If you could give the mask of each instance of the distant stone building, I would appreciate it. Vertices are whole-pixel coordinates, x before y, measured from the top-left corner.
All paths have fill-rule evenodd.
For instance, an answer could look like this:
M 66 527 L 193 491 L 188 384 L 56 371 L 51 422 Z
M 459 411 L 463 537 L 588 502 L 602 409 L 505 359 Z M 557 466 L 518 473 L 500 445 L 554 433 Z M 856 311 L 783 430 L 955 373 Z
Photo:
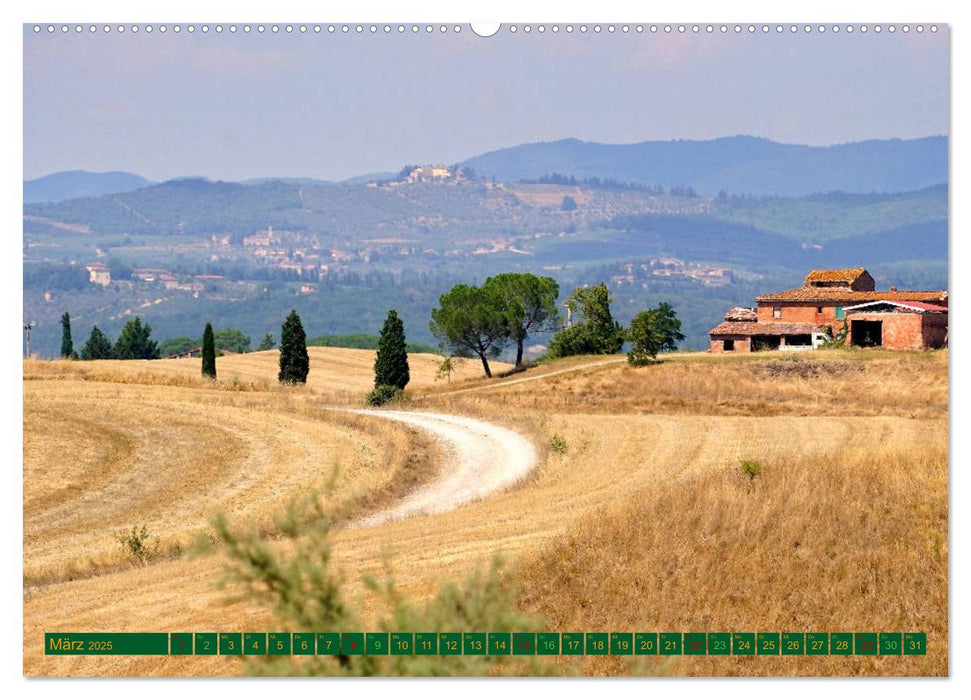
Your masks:
M 948 291 L 899 291 L 894 287 L 887 291 L 876 291 L 873 277 L 863 268 L 836 270 L 814 270 L 807 275 L 802 287 L 756 297 L 758 309 L 732 309 L 722 323 L 709 331 L 711 352 L 748 352 L 760 350 L 803 350 L 817 348 L 828 338 L 844 335 L 847 343 L 859 346 L 880 346 L 892 349 L 926 349 L 944 347 L 947 343 Z
M 95 262 L 86 266 L 86 268 L 89 273 L 89 282 L 105 287 L 109 285 L 111 280 L 110 269 L 102 263 Z

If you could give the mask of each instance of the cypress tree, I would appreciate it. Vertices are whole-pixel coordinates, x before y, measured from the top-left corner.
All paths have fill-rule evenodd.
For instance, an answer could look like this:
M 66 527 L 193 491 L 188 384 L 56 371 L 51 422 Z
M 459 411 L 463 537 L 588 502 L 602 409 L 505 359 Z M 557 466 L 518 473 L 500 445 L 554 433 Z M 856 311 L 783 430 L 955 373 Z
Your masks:
M 211 323 L 207 322 L 204 332 L 202 343 L 202 375 L 207 378 L 216 379 L 215 345 L 214 336 Z
M 68 312 L 64 312 L 61 319 L 62 331 L 61 354 L 61 358 L 73 359 L 77 357 L 74 351 L 71 333 L 70 316 Z
M 278 376 L 279 381 L 283 384 L 306 383 L 306 379 L 309 372 L 309 357 L 307 352 L 306 337 L 301 321 L 295 310 L 291 310 L 281 329 L 280 356 L 280 370 Z
M 398 316 L 396 310 L 391 310 L 388 314 L 380 335 L 374 367 L 375 373 L 375 387 L 384 386 L 392 386 L 403 390 L 410 380 L 409 368 L 403 322 Z
M 82 349 L 81 355 L 81 359 L 86 360 L 110 359 L 114 356 L 111 343 L 107 336 L 95 325 Z

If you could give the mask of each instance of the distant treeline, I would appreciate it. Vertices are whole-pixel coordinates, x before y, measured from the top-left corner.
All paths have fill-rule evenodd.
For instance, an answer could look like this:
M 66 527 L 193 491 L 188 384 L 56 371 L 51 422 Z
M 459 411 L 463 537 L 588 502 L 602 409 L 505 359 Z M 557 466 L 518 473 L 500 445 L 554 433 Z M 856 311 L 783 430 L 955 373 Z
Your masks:
M 335 347 L 376 350 L 378 346 L 379 336 L 361 333 L 340 335 L 324 335 L 306 341 L 308 346 L 328 347 Z M 405 349 L 410 353 L 422 353 L 439 354 L 439 349 L 430 345 L 408 342 Z
M 590 177 L 579 179 L 572 175 L 566 175 L 554 172 L 535 179 L 522 178 L 518 182 L 522 184 L 544 184 L 586 187 L 592 189 L 614 190 L 643 192 L 650 195 L 661 196 L 667 194 L 671 196 L 693 198 L 699 196 L 691 186 L 673 186 L 667 190 L 661 185 L 648 185 L 608 178 Z

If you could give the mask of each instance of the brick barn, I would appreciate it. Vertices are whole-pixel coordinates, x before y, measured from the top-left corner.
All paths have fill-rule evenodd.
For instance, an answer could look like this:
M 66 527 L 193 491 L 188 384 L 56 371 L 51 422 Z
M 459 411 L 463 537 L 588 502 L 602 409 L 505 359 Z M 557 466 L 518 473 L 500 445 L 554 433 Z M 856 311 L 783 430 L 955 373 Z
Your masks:
M 805 350 L 817 348 L 827 339 L 845 335 L 846 342 L 853 345 L 919 350 L 943 347 L 947 344 L 948 293 L 944 291 L 898 291 L 894 286 L 887 291 L 876 291 L 874 279 L 864 268 L 836 270 L 814 270 L 807 275 L 802 287 L 758 296 L 756 309 L 736 308 L 727 313 L 724 321 L 709 332 L 711 352 L 749 352 L 761 350 Z

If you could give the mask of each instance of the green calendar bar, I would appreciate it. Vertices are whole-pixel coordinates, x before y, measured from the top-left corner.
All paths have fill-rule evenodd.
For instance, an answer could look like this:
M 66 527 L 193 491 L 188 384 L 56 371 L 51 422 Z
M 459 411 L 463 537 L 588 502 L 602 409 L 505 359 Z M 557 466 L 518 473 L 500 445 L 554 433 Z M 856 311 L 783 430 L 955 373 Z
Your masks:
M 832 633 L 830 636 L 830 655 L 851 655 L 853 648 L 853 633 Z
M 879 651 L 880 655 L 901 655 L 903 647 L 902 634 L 898 633 L 889 633 L 883 632 L 879 634 Z
M 406 656 L 414 654 L 414 645 L 415 635 L 412 633 L 406 633 L 396 632 L 391 634 L 390 639 L 390 649 L 392 655 Z
M 514 655 L 535 655 L 537 652 L 537 635 L 534 633 L 514 633 L 512 638 L 513 652 Z
M 904 655 L 922 655 L 926 654 L 926 633 L 906 633 L 904 636 Z
M 436 633 L 420 633 L 415 633 L 415 642 L 414 649 L 416 655 L 439 655 L 439 635 Z
M 820 632 L 811 632 L 806 634 L 806 653 L 809 655 L 829 655 L 830 651 L 829 634 Z
M 215 633 L 195 633 L 194 637 L 195 651 L 195 655 L 218 655 L 218 635 Z
M 756 641 L 754 633 L 734 633 L 732 636 L 732 655 L 754 655 Z
M 243 651 L 243 635 L 240 633 L 220 633 L 219 638 L 219 655 L 242 655 Z
M 364 633 L 341 633 L 340 637 L 341 639 L 340 647 L 342 655 L 364 655 L 365 647 L 365 637 Z
M 316 636 L 312 633 L 293 633 L 292 638 L 292 650 L 294 655 L 312 655 L 316 654 Z
M 703 633 L 685 633 L 683 637 L 683 653 L 686 655 L 705 655 L 707 651 L 706 647 L 707 635 Z
M 633 654 L 633 633 L 621 633 L 615 632 L 610 634 L 610 655 L 629 655 Z
M 537 653 L 540 655 L 560 655 L 560 635 L 557 633 L 539 633 L 537 636 Z
M 562 655 L 584 655 L 584 633 L 579 633 L 562 633 Z
M 793 655 L 805 655 L 806 634 L 802 633 L 782 633 L 782 654 L 790 656 Z
M 45 654 L 50 655 L 169 655 L 169 633 L 46 633 L 44 642 Z
M 485 655 L 487 652 L 486 633 L 472 633 L 468 632 L 463 634 L 463 655 Z
M 658 635 L 655 633 L 635 633 L 634 637 L 635 655 L 658 655 Z
M 316 636 L 316 653 L 319 655 L 340 655 L 341 651 L 341 638 L 339 633 L 318 633 Z
M 147 655 L 298 656 L 327 655 L 412 656 L 449 655 L 502 656 L 565 655 L 618 656 L 641 655 L 686 656 L 873 656 L 898 657 L 927 654 L 927 634 L 914 632 L 732 632 L 585 632 L 466 632 L 328 632 L 116 633 L 44 633 L 45 655 Z
M 682 633 L 660 633 L 659 638 L 659 651 L 661 655 L 682 655 Z
M 757 634 L 757 651 L 758 655 L 779 655 L 781 646 L 779 633 L 769 633 L 761 632 Z
M 291 642 L 291 637 L 290 633 L 275 633 L 271 632 L 268 636 L 268 653 L 272 656 L 287 656 L 292 655 Z
M 439 654 L 444 655 L 461 655 L 463 652 L 463 641 L 461 633 L 441 633 L 439 636 Z
M 366 655 L 388 655 L 390 646 L 389 633 L 366 633 Z
M 586 636 L 585 654 L 590 655 L 607 655 L 609 650 L 608 634 L 604 633 L 586 633 L 585 638 Z
M 267 633 L 254 633 L 244 633 L 243 644 L 244 650 L 244 654 L 256 656 L 267 654 Z
M 193 635 L 190 633 L 171 633 L 170 638 L 170 655 L 193 655 Z
M 728 633 L 708 633 L 708 655 L 731 655 L 731 635 Z

